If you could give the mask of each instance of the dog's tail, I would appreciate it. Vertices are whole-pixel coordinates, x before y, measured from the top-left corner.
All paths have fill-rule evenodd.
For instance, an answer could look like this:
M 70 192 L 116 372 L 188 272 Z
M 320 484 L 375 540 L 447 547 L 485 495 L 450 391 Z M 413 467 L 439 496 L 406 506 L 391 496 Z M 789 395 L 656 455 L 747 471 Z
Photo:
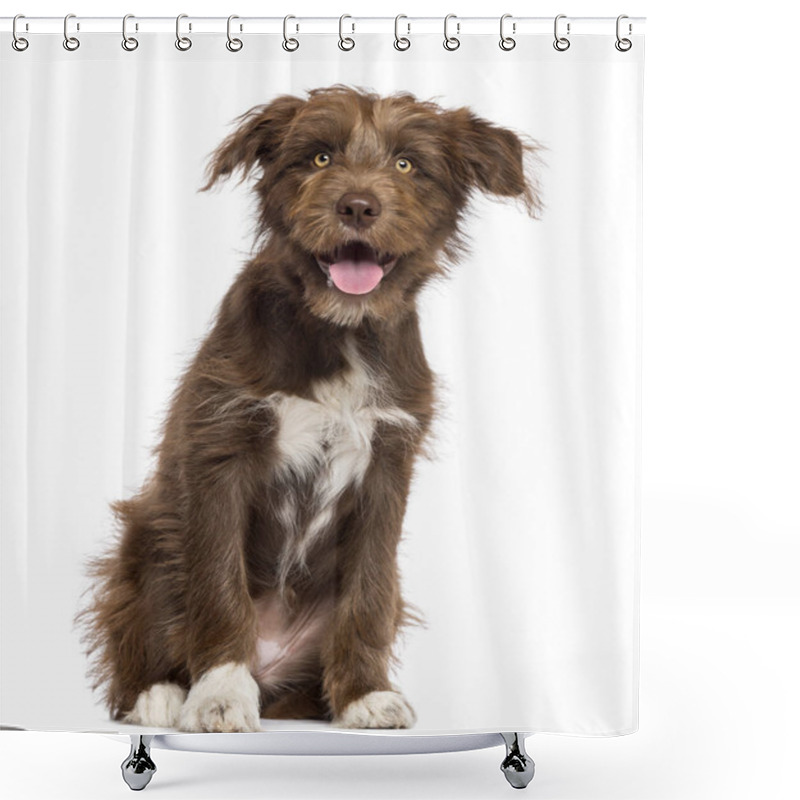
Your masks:
M 164 627 L 159 621 L 165 618 L 156 606 L 159 594 L 143 584 L 142 560 L 151 558 L 158 536 L 142 517 L 135 498 L 113 504 L 112 508 L 119 524 L 116 540 L 103 553 L 86 561 L 86 573 L 91 583 L 81 598 L 86 603 L 75 616 L 75 624 L 81 631 L 81 640 L 90 663 L 87 672 L 93 692 L 103 687 L 103 698 L 112 719 L 120 719 L 133 708 L 139 693 L 157 681 L 168 679 L 185 683 L 169 656 Z

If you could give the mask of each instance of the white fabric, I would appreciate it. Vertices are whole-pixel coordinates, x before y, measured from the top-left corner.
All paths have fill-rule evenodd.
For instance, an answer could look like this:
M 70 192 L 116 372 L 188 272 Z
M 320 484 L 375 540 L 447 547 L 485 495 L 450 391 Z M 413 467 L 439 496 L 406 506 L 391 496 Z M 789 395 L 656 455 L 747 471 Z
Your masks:
M 387 35 L 360 35 L 354 52 L 341 53 L 333 36 L 308 36 L 295 54 L 284 53 L 275 37 L 251 37 L 242 53 L 228 53 L 222 36 L 197 37 L 190 52 L 178 53 L 171 34 L 149 34 L 133 54 L 121 50 L 119 36 L 94 34 L 73 54 L 63 50 L 60 35 L 38 35 L 24 54 L 2 45 L 2 476 L 2 723 L 30 728 L 115 731 L 126 727 L 111 721 L 88 689 L 86 662 L 71 622 L 86 584 L 82 566 L 111 536 L 110 501 L 135 491 L 152 466 L 151 454 L 169 395 L 223 294 L 252 247 L 252 206 L 246 184 L 198 194 L 206 159 L 239 113 L 274 96 L 342 82 L 386 93 L 405 90 L 448 107 L 468 105 L 483 117 L 534 137 L 547 147 L 541 174 L 545 212 L 536 222 L 515 206 L 478 197 L 468 224 L 471 249 L 448 282 L 427 288 L 420 303 L 426 352 L 445 389 L 433 461 L 420 462 L 407 515 L 401 561 L 406 597 L 423 611 L 428 627 L 408 630 L 395 679 L 418 713 L 416 731 L 517 730 L 602 735 L 629 733 L 637 727 L 638 621 L 639 316 L 642 38 L 628 54 L 616 51 L 613 36 L 574 36 L 569 52 L 557 53 L 549 36 L 524 36 L 511 53 L 499 50 L 496 36 L 465 37 L 458 52 L 445 52 L 440 37 L 417 37 L 410 52 L 398 53 Z

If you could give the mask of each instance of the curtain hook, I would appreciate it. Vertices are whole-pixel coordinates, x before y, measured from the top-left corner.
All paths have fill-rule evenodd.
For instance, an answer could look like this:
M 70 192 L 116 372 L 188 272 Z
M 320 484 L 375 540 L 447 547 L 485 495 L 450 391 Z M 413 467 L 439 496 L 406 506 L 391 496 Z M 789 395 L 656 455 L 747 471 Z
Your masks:
M 68 22 L 70 18 L 77 18 L 75 14 L 70 13 L 65 16 L 64 21 L 64 37 L 63 46 L 67 51 L 76 51 L 80 45 L 80 41 L 75 37 L 68 34 Z M 79 25 L 77 25 L 77 30 L 79 30 Z
M 561 52 L 565 51 L 569 48 L 571 43 L 569 39 L 565 37 L 559 36 L 558 26 L 559 28 L 559 20 L 568 18 L 565 14 L 560 14 L 555 17 L 554 26 L 554 34 L 555 40 L 553 45 L 555 49 Z M 566 34 L 569 35 L 570 31 L 570 23 L 567 21 L 566 28 Z
M 444 38 L 443 47 L 449 51 L 454 51 L 458 49 L 461 43 L 457 36 L 449 36 L 448 31 L 448 24 L 450 19 L 457 19 L 457 15 L 453 14 L 448 14 L 444 20 Z M 460 23 L 456 22 L 456 34 L 460 34 Z
M 298 39 L 288 37 L 287 33 L 288 31 L 288 20 L 297 18 L 292 15 L 288 15 L 284 18 L 283 27 L 283 40 L 282 45 L 283 49 L 289 52 L 293 52 L 299 48 L 299 43 Z M 299 24 L 296 29 L 299 31 Z
M 243 46 L 242 40 L 238 38 L 232 38 L 231 33 L 231 24 L 233 19 L 239 19 L 238 15 L 232 15 L 228 17 L 226 30 L 227 36 L 226 48 L 231 52 L 237 52 L 241 50 Z M 242 26 L 240 26 L 240 31 L 242 30 Z
M 343 23 L 345 19 L 352 19 L 351 15 L 345 14 L 339 18 L 339 40 L 338 45 L 341 50 L 346 51 L 351 51 L 355 46 L 355 41 L 350 37 L 343 37 Z M 355 27 L 354 23 L 351 23 L 353 32 L 355 31 Z
M 513 50 L 516 45 L 515 39 L 504 35 L 504 24 L 506 19 L 512 18 L 512 14 L 503 14 L 500 20 L 500 40 L 499 45 L 502 50 L 507 51 Z M 512 33 L 516 33 L 516 24 L 512 22 Z
M 192 40 L 188 37 L 181 35 L 180 28 L 180 23 L 182 19 L 188 18 L 188 14 L 179 14 L 176 19 L 176 38 L 175 45 L 178 50 L 183 51 L 189 50 L 192 46 Z M 191 23 L 188 28 L 191 32 Z
M 404 51 L 409 49 L 411 45 L 410 39 L 406 37 L 400 37 L 399 32 L 399 19 L 407 19 L 407 15 L 401 14 L 396 17 L 395 20 L 394 30 L 395 36 L 394 47 L 399 51 Z M 410 34 L 410 23 L 407 23 L 407 34 Z
M 122 40 L 121 45 L 124 50 L 131 52 L 137 49 L 139 45 L 138 39 L 134 37 L 128 36 L 127 29 L 127 23 L 129 19 L 133 19 L 135 15 L 127 14 L 123 17 L 122 26 Z M 138 23 L 136 26 L 136 30 L 138 30 Z
M 626 52 L 630 50 L 632 46 L 632 41 L 627 38 L 621 38 L 620 33 L 620 24 L 623 19 L 629 19 L 628 15 L 620 15 L 616 21 L 616 39 L 615 46 L 618 51 L 622 52 Z M 628 27 L 628 34 L 632 34 L 632 26 L 629 22 Z
M 18 14 L 13 18 L 12 29 L 12 46 L 15 51 L 22 52 L 28 48 L 29 44 L 27 39 L 18 35 L 17 30 L 17 20 L 26 18 L 24 15 Z

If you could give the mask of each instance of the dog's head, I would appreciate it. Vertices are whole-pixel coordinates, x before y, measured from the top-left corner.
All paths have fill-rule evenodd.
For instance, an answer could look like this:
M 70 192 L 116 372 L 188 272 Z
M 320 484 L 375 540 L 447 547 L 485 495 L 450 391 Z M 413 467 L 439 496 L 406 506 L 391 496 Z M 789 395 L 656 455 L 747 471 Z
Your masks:
M 260 171 L 256 185 L 260 208 L 260 233 L 281 239 L 291 257 L 270 265 L 275 280 L 300 297 L 313 314 L 341 325 L 358 325 L 365 316 L 387 320 L 410 306 L 420 288 L 443 268 L 435 260 L 442 251 L 451 261 L 459 247 L 459 222 L 473 190 L 521 199 L 532 216 L 540 207 L 535 182 L 525 175 L 525 155 L 535 153 L 535 143 L 524 143 L 518 135 L 479 118 L 466 108 L 447 110 L 404 93 L 385 97 L 341 86 L 310 91 L 306 99 L 285 95 L 245 113 L 235 131 L 216 150 L 209 165 L 207 188 L 239 169 L 244 177 L 254 170 Z

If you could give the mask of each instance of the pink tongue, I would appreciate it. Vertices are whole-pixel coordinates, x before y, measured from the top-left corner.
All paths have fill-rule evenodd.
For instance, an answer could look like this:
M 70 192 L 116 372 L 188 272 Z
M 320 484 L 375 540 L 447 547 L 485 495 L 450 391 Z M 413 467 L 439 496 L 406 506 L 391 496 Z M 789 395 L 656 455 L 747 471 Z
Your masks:
M 342 261 L 331 264 L 330 269 L 330 276 L 335 286 L 342 291 L 351 294 L 364 294 L 375 288 L 383 277 L 383 270 L 377 263 L 366 261 Z

